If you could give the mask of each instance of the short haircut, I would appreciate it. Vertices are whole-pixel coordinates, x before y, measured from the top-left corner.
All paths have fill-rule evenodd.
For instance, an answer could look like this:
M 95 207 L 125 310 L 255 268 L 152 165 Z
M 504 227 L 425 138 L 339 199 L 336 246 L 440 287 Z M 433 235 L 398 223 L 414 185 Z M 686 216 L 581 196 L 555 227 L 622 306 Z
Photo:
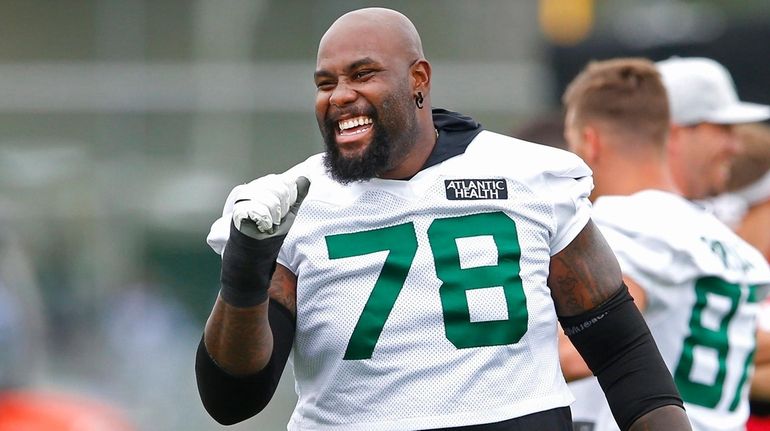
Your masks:
M 563 103 L 567 109 L 574 109 L 576 125 L 581 126 L 592 120 L 600 121 L 614 131 L 628 137 L 633 141 L 653 142 L 662 146 L 666 144 L 670 123 L 670 112 L 667 94 L 659 73 L 653 62 L 642 58 L 621 58 L 603 61 L 591 61 L 568 86 L 563 97 Z

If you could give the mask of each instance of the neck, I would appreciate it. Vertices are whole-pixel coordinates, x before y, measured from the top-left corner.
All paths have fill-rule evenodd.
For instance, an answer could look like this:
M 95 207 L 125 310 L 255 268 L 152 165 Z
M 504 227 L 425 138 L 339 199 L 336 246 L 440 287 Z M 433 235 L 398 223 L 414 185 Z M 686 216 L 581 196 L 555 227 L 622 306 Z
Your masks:
M 606 158 L 602 161 L 601 166 L 597 166 L 594 173 L 595 187 L 591 197 L 595 199 L 603 195 L 631 195 L 640 191 L 654 189 L 679 194 L 671 175 L 670 171 L 663 157 L 653 157 L 649 156 L 633 157 L 624 156 Z
M 415 142 L 411 149 L 393 169 L 382 174 L 380 177 L 384 179 L 405 179 L 410 178 L 419 172 L 426 162 L 435 147 L 437 140 L 436 130 L 434 127 L 431 113 L 426 101 L 425 109 L 419 113 L 423 114 L 419 119 L 421 126 Z M 427 121 L 424 112 L 427 111 Z

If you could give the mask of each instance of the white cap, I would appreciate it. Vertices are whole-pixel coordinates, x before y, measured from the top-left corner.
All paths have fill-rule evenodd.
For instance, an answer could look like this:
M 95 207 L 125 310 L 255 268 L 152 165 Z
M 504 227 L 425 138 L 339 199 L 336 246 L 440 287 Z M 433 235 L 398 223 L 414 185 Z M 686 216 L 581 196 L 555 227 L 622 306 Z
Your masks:
M 683 58 L 673 57 L 656 63 L 667 91 L 673 124 L 692 125 L 699 123 L 734 124 L 763 121 L 770 118 L 770 106 L 739 101 L 733 80 L 725 67 L 713 60 L 705 58 Z

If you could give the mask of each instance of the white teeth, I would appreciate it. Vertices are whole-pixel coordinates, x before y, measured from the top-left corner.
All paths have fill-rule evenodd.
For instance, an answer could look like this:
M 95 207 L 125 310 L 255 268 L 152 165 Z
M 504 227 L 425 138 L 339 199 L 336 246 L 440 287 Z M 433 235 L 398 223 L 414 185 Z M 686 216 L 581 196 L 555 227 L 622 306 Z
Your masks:
M 370 124 L 372 123 L 372 119 L 364 116 L 360 116 L 352 119 L 342 120 L 338 122 L 338 127 L 339 125 L 340 130 L 344 130 L 363 125 Z

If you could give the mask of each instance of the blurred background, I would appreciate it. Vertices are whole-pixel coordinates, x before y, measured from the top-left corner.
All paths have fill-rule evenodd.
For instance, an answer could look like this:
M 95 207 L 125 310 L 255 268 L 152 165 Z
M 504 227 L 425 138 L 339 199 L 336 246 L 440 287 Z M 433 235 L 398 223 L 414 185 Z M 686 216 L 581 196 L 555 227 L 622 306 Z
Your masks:
M 420 32 L 427 57 L 433 65 L 433 104 L 473 116 L 490 130 L 508 134 L 534 119 L 560 112 L 559 98 L 565 86 L 589 60 L 638 55 L 658 60 L 674 55 L 711 57 L 725 64 L 732 73 L 742 100 L 770 104 L 770 1 L 542 0 L 303 1 L 281 0 L 0 0 L 0 383 L 2 387 L 68 394 L 99 401 L 115 409 L 140 431 L 206 431 L 223 429 L 204 413 L 195 388 L 193 361 L 202 328 L 218 289 L 219 257 L 204 243 L 211 222 L 218 217 L 230 188 L 268 173 L 281 171 L 323 149 L 313 113 L 315 52 L 319 38 L 336 17 L 355 8 L 377 5 L 395 8 L 411 18 Z M 295 401 L 290 369 L 267 412 L 228 430 L 283 430 Z

